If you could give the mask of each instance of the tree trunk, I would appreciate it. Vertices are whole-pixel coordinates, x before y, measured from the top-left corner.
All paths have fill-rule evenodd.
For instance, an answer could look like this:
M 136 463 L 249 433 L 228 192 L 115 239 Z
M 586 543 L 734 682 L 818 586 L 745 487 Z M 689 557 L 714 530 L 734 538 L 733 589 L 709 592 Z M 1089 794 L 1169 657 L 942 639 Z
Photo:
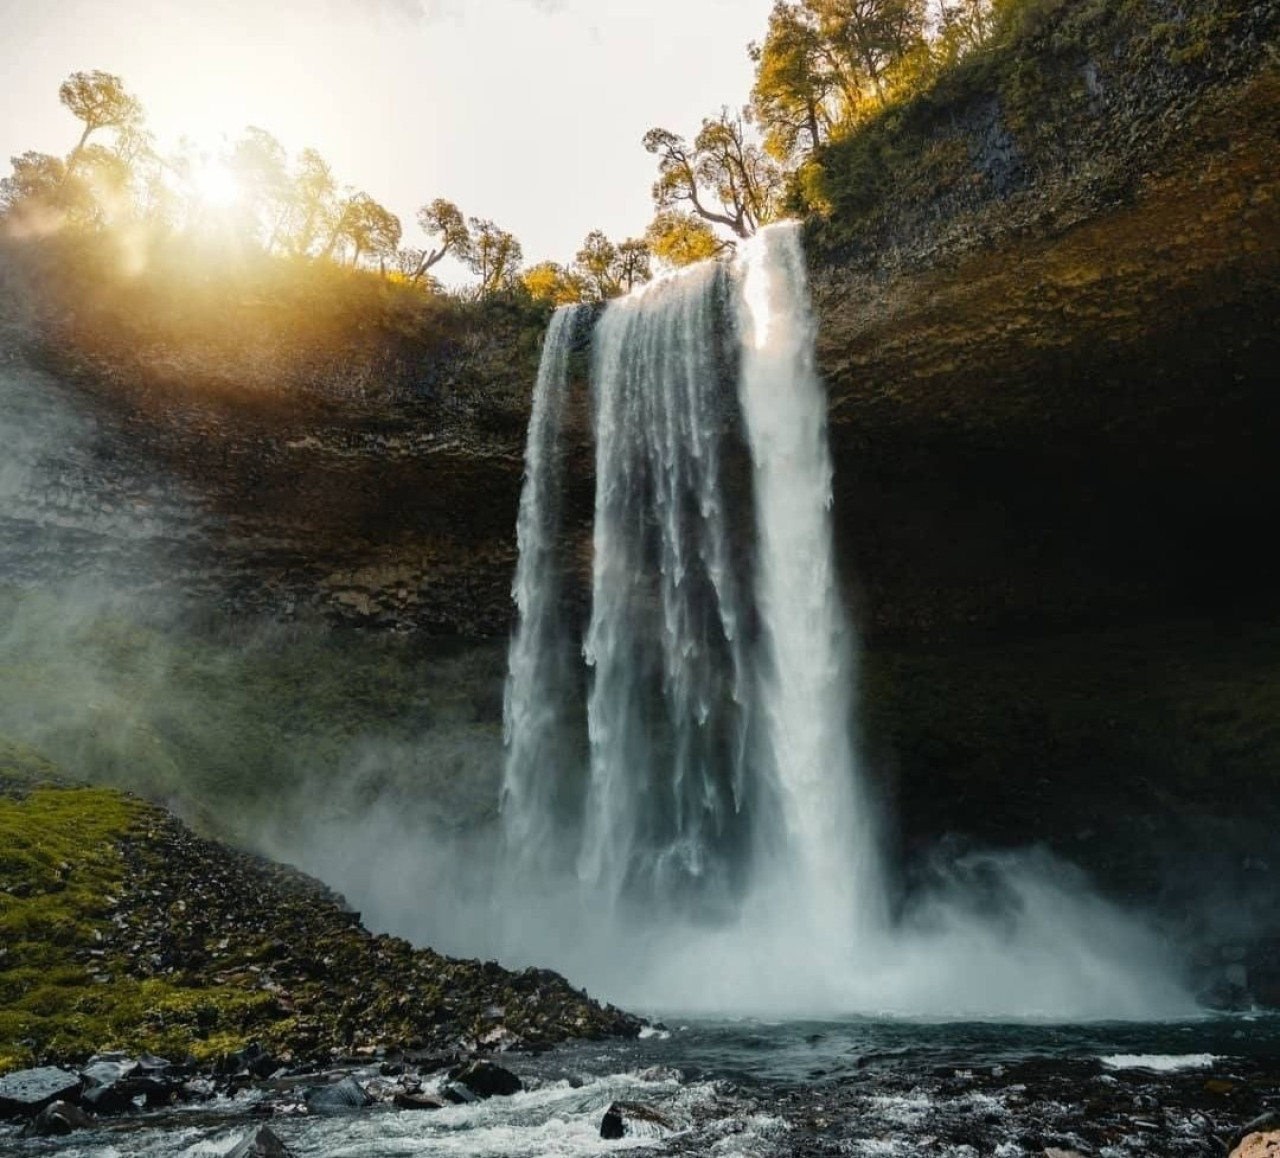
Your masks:
M 93 125 L 86 123 L 85 128 L 77 144 L 70 154 L 61 180 L 57 188 L 61 189 L 69 178 L 74 170 L 86 145 L 88 138 L 95 129 Z

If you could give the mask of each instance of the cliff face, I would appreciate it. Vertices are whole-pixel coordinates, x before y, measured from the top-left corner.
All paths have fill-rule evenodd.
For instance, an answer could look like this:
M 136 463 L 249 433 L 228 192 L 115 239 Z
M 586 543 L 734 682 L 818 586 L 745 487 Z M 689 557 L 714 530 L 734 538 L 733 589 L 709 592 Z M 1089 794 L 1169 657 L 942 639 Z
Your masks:
M 1280 497 L 1280 480 L 1268 466 L 1280 427 L 1280 405 L 1271 384 L 1280 348 L 1280 171 L 1274 147 L 1280 107 L 1276 9 L 1265 3 L 1197 5 L 1194 17 L 1155 3 L 1040 5 L 1047 15 L 1000 55 L 963 65 L 943 87 L 823 156 L 831 214 L 810 230 L 823 369 L 829 383 L 843 541 L 873 639 L 911 643 L 1208 611 L 1269 596 L 1261 528 Z
M 807 237 L 836 467 L 836 523 L 849 598 L 870 645 L 863 678 L 865 736 L 910 846 L 956 830 L 999 844 L 1047 839 L 1128 891 L 1169 888 L 1169 866 L 1201 857 L 1170 904 L 1211 882 L 1226 895 L 1280 895 L 1269 882 L 1278 828 L 1268 778 L 1280 763 L 1280 670 L 1269 538 L 1280 489 L 1272 457 L 1280 439 L 1280 212 L 1278 10 L 1267 0 L 1213 0 L 1184 9 L 1163 0 L 1041 1 L 1014 42 L 964 64 L 933 92 L 825 151 L 815 188 L 828 207 Z M 10 359 L 0 424 L 15 454 L 0 470 L 0 580 L 38 587 L 71 574 L 111 571 L 136 590 L 167 585 L 241 611 L 318 611 L 331 620 L 442 635 L 503 636 L 508 628 L 525 421 L 542 320 L 511 311 L 432 320 L 433 342 L 383 308 L 375 328 L 346 317 L 311 327 L 309 304 L 239 303 L 231 342 L 169 324 L 122 334 L 108 301 L 22 315 L 40 263 L 27 251 L 4 259 Z M 593 461 L 584 411 L 575 416 L 567 521 L 587 574 Z M 496 699 L 483 720 L 496 730 Z
M 474 636 L 505 631 L 510 613 L 509 585 L 515 559 L 514 520 L 522 472 L 523 428 L 544 315 L 497 304 L 468 314 L 430 318 L 427 340 L 397 334 L 375 303 L 357 303 L 355 323 L 332 319 L 317 325 L 304 301 L 276 309 L 258 300 L 223 304 L 219 317 L 171 319 L 153 301 L 132 302 L 127 313 L 102 300 L 59 300 L 43 285 L 49 254 L 16 245 L 0 255 L 0 315 L 7 324 L 0 348 L 1 427 L 13 452 L 0 483 L 1 580 L 37 586 L 78 576 L 277 617 L 307 610 L 337 621 Z

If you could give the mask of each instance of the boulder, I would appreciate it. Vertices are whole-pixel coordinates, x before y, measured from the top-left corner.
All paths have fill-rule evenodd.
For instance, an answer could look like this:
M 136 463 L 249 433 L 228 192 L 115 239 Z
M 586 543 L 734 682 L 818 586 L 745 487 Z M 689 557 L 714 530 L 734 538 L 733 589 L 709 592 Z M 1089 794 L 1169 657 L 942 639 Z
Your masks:
M 374 1100 L 354 1078 L 349 1076 L 331 1085 L 309 1088 L 304 1095 L 306 1105 L 312 1112 L 324 1114 L 346 1112 L 365 1108 L 372 1104 Z
M 523 1084 L 520 1078 L 510 1071 L 489 1061 L 478 1060 L 456 1068 L 449 1075 L 451 1080 L 465 1087 L 482 1099 L 494 1096 L 508 1096 L 523 1090 Z
M 84 1087 L 80 1100 L 83 1106 L 98 1115 L 110 1115 L 124 1113 L 133 1108 L 133 1097 L 137 1091 L 129 1089 L 129 1082 L 138 1071 L 138 1063 L 122 1053 L 95 1054 L 81 1070 L 80 1074 Z
M 0 1078 L 0 1119 L 27 1116 L 33 1117 L 46 1107 L 57 1101 L 77 1100 L 81 1089 L 81 1080 L 77 1074 L 55 1067 L 42 1067 L 16 1072 Z
M 445 1102 L 438 1098 L 425 1094 L 400 1091 L 395 1094 L 392 1100 L 396 1107 L 403 1110 L 436 1110 L 444 1108 Z
M 1248 1134 L 1231 1152 L 1230 1158 L 1280 1158 L 1280 1131 L 1267 1131 Z
M 224 1158 L 292 1158 L 291 1154 L 280 1138 L 268 1126 L 263 1126 L 246 1135 Z
M 274 1057 L 265 1051 L 260 1044 L 253 1043 L 241 1050 L 225 1055 L 219 1062 L 218 1072 L 225 1076 L 235 1076 L 246 1074 L 257 1079 L 266 1079 L 281 1069 L 281 1063 Z
M 479 1095 L 467 1087 L 457 1083 L 448 1083 L 440 1089 L 440 1095 L 446 1102 L 457 1105 L 465 1105 L 472 1104 L 480 1100 Z
M 601 1121 L 600 1136 L 607 1140 L 617 1140 L 629 1136 L 653 1137 L 674 1129 L 672 1122 L 658 1110 L 643 1103 L 627 1102 L 613 1102 Z
M 92 1119 L 76 1105 L 65 1101 L 55 1101 L 39 1112 L 26 1129 L 26 1133 L 31 1136 L 46 1137 L 65 1136 L 79 1129 L 92 1127 Z

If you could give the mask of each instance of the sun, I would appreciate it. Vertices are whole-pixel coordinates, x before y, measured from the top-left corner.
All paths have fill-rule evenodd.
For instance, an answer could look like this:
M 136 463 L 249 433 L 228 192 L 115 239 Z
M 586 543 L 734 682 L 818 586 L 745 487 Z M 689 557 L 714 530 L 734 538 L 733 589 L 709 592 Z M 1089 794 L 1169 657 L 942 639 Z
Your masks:
M 196 195 L 201 204 L 210 209 L 225 209 L 232 208 L 240 202 L 243 196 L 243 189 L 235 173 L 226 165 L 219 161 L 211 161 L 203 164 L 193 171 L 192 184 Z

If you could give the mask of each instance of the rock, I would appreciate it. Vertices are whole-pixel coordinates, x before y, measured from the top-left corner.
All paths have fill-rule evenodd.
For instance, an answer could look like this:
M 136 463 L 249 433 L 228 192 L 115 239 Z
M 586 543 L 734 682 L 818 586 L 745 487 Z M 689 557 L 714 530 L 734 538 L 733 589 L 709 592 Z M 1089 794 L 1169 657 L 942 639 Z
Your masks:
M 1231 1153 L 1230 1158 L 1280 1158 L 1280 1131 L 1269 1131 L 1264 1133 L 1257 1132 L 1247 1135 Z
M 1269 1111 L 1258 1116 L 1248 1122 L 1235 1132 L 1227 1146 L 1227 1150 L 1231 1158 L 1254 1158 L 1258 1155 L 1265 1155 L 1269 1153 L 1266 1149 L 1256 1150 L 1252 1153 L 1244 1149 L 1246 1143 L 1252 1143 L 1256 1148 L 1255 1138 L 1269 1139 L 1280 1135 L 1280 1113 Z
M 392 1100 L 396 1107 L 403 1110 L 436 1110 L 444 1108 L 445 1102 L 438 1098 L 423 1094 L 402 1091 L 395 1094 Z
M 462 1105 L 472 1104 L 480 1100 L 479 1095 L 467 1087 L 457 1083 L 450 1083 L 441 1088 L 441 1097 L 451 1104 Z
M 245 1136 L 224 1158 L 291 1158 L 291 1154 L 280 1138 L 268 1126 L 263 1126 Z
M 472 1091 L 481 1099 L 497 1096 L 508 1096 L 522 1091 L 524 1087 L 520 1078 L 510 1071 L 489 1061 L 480 1060 L 454 1069 L 449 1075 L 451 1079 Z
M 82 1082 L 77 1074 L 55 1067 L 40 1067 L 10 1074 L 0 1079 L 0 1119 L 22 1116 L 34 1116 L 54 1102 L 78 1099 Z
M 95 1114 L 108 1115 L 124 1113 L 133 1108 L 132 1098 L 139 1091 L 130 1089 L 129 1082 L 138 1069 L 138 1063 L 122 1053 L 94 1055 L 80 1072 L 84 1087 L 80 1100 L 82 1105 Z
M 362 1109 L 372 1104 L 374 1100 L 354 1078 L 349 1076 L 334 1084 L 307 1089 L 304 1096 L 308 1109 L 317 1113 L 338 1113 Z
M 218 1064 L 218 1073 L 228 1076 L 235 1076 L 245 1074 L 258 1079 L 265 1079 L 277 1072 L 280 1068 L 280 1062 L 264 1050 L 260 1044 L 254 1043 L 241 1050 L 225 1055 Z
M 43 1109 L 28 1126 L 26 1131 L 29 1135 L 42 1137 L 65 1136 L 76 1130 L 90 1127 L 93 1121 L 77 1105 L 64 1101 L 55 1101 Z
M 133 1096 L 119 1083 L 91 1087 L 81 1094 L 81 1104 L 93 1113 L 102 1116 L 110 1116 L 126 1113 L 133 1109 Z
M 617 1140 L 629 1136 L 655 1136 L 675 1128 L 670 1120 L 656 1109 L 643 1103 L 625 1102 L 613 1102 L 601 1121 L 600 1136 L 607 1140 Z

